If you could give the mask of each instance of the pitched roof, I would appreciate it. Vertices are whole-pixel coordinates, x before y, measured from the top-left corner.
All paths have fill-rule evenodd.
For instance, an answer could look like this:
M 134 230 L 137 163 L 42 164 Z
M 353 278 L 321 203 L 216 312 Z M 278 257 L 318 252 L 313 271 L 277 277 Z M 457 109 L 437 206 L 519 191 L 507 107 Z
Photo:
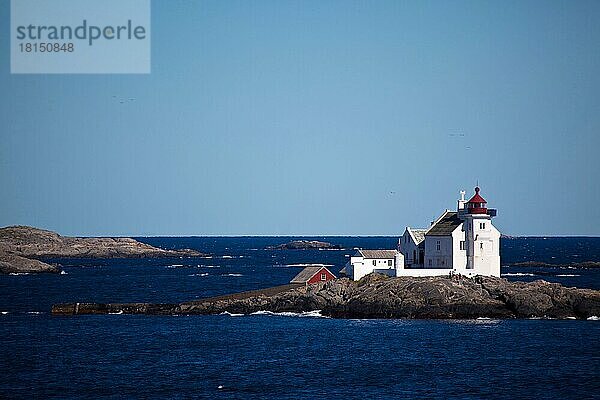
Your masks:
M 425 238 L 425 234 L 427 231 L 427 229 L 420 229 L 407 227 L 407 229 L 413 238 L 413 239 L 417 245 L 421 243 Z
M 444 236 L 451 235 L 454 230 L 461 225 L 463 221 L 458 217 L 457 212 L 446 211 L 440 219 L 438 219 L 434 225 L 430 227 L 426 234 L 432 236 Z
M 378 259 L 387 259 L 394 258 L 398 252 L 397 250 L 365 250 L 359 249 L 358 251 L 363 258 Z
M 470 203 L 487 203 L 485 199 L 479 194 L 481 188 L 477 187 L 475 189 L 475 195 L 467 202 Z
M 325 269 L 330 272 L 326 267 L 322 266 L 308 266 L 310 267 L 306 267 L 291 280 L 290 283 L 305 283 L 309 281 L 309 280 L 323 269 Z

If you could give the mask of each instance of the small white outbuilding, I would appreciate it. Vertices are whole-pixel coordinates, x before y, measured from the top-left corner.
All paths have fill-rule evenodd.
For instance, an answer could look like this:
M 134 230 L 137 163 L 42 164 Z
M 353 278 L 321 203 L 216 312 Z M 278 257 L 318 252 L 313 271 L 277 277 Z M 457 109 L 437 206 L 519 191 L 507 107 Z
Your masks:
M 390 276 L 396 276 L 397 266 L 404 266 L 404 257 L 398 250 L 367 250 L 359 249 L 352 257 L 341 272 L 354 280 L 358 280 L 367 275 L 374 272 L 384 274 Z

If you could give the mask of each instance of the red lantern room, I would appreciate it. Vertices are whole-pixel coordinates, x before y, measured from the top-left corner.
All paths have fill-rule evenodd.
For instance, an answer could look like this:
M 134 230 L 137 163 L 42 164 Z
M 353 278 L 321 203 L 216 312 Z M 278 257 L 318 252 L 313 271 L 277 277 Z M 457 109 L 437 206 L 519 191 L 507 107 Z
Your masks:
M 475 195 L 467 202 L 466 206 L 468 214 L 488 214 L 487 203 L 485 199 L 479 194 L 480 190 L 480 187 L 475 187 Z

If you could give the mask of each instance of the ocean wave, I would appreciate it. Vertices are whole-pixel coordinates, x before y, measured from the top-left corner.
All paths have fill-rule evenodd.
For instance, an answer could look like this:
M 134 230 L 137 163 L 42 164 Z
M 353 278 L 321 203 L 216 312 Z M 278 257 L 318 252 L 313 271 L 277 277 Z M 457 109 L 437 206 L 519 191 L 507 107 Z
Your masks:
M 242 275 L 244 274 L 236 273 L 229 273 L 227 274 L 223 274 L 220 276 L 240 277 L 244 276 Z
M 9 314 L 9 312 L 7 311 L 3 311 L 1 312 L 0 313 L 0 314 L 5 315 Z
M 296 317 L 302 317 L 325 318 L 330 318 L 321 314 L 321 310 L 314 310 L 312 311 L 302 312 L 298 313 L 294 312 L 281 312 L 263 311 L 259 311 L 251 313 L 250 315 L 264 315 L 273 316 Z
M 554 276 L 559 277 L 578 277 L 582 275 L 574 274 L 558 274 Z
M 198 276 L 202 277 L 207 276 L 210 274 L 208 273 L 199 273 L 195 274 L 189 274 L 188 276 L 192 277 L 193 276 Z
M 234 317 L 244 316 L 244 314 L 241 314 L 231 313 L 227 311 L 223 312 L 217 315 L 225 315 L 229 316 Z
M 123 310 L 119 310 L 121 311 L 113 313 L 108 313 L 108 315 L 121 315 L 123 314 Z
M 166 266 L 166 268 L 180 268 L 185 266 L 182 264 L 174 264 Z
M 234 258 L 234 256 L 228 255 L 224 255 L 220 257 L 224 259 L 229 259 Z
M 300 263 L 296 264 L 290 264 L 276 265 L 279 267 L 306 267 L 313 266 L 326 267 L 330 267 L 334 266 L 333 264 L 329 264 L 311 263 Z
M 197 267 L 200 268 L 220 268 L 220 266 L 218 265 L 204 265 L 198 264 Z
M 69 274 L 65 271 L 63 269 L 60 273 L 60 275 L 64 275 Z
M 600 319 L 600 317 L 596 316 L 591 316 L 587 318 L 587 320 L 592 321 L 599 321 Z
M 535 274 L 531 273 L 503 273 L 505 274 L 501 274 L 501 276 L 535 276 Z
M 42 313 L 44 312 L 34 311 L 29 311 L 31 312 L 27 312 L 27 314 L 36 315 L 44 314 Z
M 9 273 L 9 275 L 14 276 L 29 275 L 31 274 L 27 273 Z

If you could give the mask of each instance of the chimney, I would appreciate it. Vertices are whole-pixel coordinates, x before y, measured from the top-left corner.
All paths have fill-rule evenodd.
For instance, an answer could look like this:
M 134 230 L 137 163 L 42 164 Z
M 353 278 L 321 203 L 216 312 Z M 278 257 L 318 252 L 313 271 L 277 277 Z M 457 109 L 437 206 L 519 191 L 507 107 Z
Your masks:
M 462 219 L 464 219 L 464 214 L 465 216 L 466 210 L 465 205 L 467 201 L 465 199 L 466 191 L 462 190 L 458 193 L 460 193 L 460 198 L 457 203 L 457 209 L 458 217 Z

